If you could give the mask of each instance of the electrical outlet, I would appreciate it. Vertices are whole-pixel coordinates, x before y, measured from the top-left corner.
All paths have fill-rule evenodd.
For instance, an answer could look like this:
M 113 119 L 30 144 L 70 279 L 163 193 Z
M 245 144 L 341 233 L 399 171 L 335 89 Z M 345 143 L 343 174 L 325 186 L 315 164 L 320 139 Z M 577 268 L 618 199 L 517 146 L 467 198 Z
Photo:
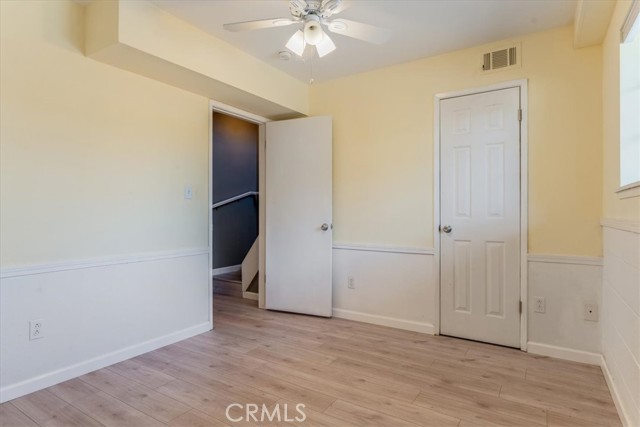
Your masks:
M 584 307 L 584 319 L 588 321 L 598 321 L 599 319 L 598 309 L 598 305 L 594 303 L 587 303 Z
M 38 319 L 36 320 L 32 320 L 29 322 L 30 326 L 30 336 L 29 334 L 30 340 L 32 340 L 39 339 L 44 337 L 44 320 L 42 319 Z
M 355 281 L 354 277 L 350 276 L 349 275 L 347 283 L 348 285 L 348 289 L 355 289 Z
M 537 313 L 545 313 L 546 309 L 546 305 L 545 298 L 543 297 L 534 297 L 534 311 Z

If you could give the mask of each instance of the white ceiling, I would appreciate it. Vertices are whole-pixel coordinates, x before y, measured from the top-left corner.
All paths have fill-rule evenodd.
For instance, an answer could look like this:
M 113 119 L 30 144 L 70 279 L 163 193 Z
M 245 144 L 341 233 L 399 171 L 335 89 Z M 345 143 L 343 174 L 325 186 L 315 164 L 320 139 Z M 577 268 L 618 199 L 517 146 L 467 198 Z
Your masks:
M 337 16 L 391 29 L 393 34 L 390 41 L 382 45 L 373 45 L 336 34 L 330 34 L 338 49 L 323 58 L 313 60 L 313 79 L 323 81 L 473 46 L 571 24 L 573 22 L 577 0 L 409 0 L 352 0 L 346 2 L 348 7 Z M 291 26 L 237 33 L 225 31 L 222 27 L 223 23 L 283 17 L 290 17 L 287 0 L 152 0 L 158 5 L 170 13 L 303 81 L 310 81 L 312 64 L 293 58 L 289 61 L 279 60 L 277 54 L 296 30 L 296 26 Z

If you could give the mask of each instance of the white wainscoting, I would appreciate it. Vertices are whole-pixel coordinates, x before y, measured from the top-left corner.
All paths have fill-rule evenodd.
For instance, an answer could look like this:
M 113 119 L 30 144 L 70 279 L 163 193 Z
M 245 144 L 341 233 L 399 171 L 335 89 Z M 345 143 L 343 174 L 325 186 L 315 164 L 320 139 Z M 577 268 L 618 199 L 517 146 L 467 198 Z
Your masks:
M 434 334 L 436 284 L 434 277 L 434 258 L 432 249 L 403 248 L 379 246 L 367 246 L 347 244 L 334 244 L 333 257 L 333 316 L 430 334 Z M 348 277 L 354 277 L 355 289 L 348 289 Z
M 601 313 L 603 369 L 620 415 L 625 426 L 640 426 L 640 221 L 602 220 L 604 243 L 603 300 Z
M 212 325 L 209 317 L 210 291 L 207 248 L 106 258 L 2 269 L 0 273 L 0 334 L 2 338 L 0 353 L 0 402 L 9 400 L 209 330 Z M 44 319 L 44 338 L 29 341 L 29 322 L 33 319 Z
M 633 235 L 624 236 L 605 231 L 605 258 L 540 254 L 529 254 L 528 297 L 528 352 L 601 366 L 624 425 L 628 427 L 640 425 L 638 399 L 640 395 L 639 341 L 640 285 L 638 261 L 640 257 L 640 235 L 629 231 Z M 436 325 L 437 283 L 434 275 L 437 258 L 431 249 L 379 247 L 348 244 L 334 244 L 333 267 L 333 280 L 334 316 L 343 318 L 425 333 L 437 333 Z M 600 319 L 597 323 L 584 320 L 584 303 L 597 303 L 600 309 Z M 617 296 L 617 304 L 626 299 L 635 304 L 632 309 L 611 308 L 607 292 Z M 546 313 L 534 313 L 533 299 L 538 296 L 546 298 Z M 348 289 L 348 277 L 355 278 L 355 289 Z M 602 295 L 603 281 L 603 263 L 605 271 L 604 300 Z M 640 229 L 625 223 L 626 229 Z
M 435 265 L 437 258 L 433 249 L 428 249 L 375 246 L 335 243 L 333 254 L 333 313 L 337 317 L 432 334 L 437 332 L 437 282 Z M 584 303 L 594 302 L 601 306 L 602 258 L 537 254 L 529 254 L 528 259 L 529 265 L 528 290 L 529 302 L 528 351 L 560 358 L 594 364 L 600 364 L 600 322 L 584 321 Z M 533 296 L 546 297 L 546 314 L 534 313 Z M 348 277 L 354 277 L 355 289 L 348 289 Z
M 529 352 L 582 362 L 599 364 L 601 322 L 588 321 L 584 319 L 584 304 L 589 303 L 596 303 L 601 309 L 602 259 L 597 257 L 589 257 L 537 254 L 529 254 L 528 291 L 528 343 L 527 347 Z M 545 313 L 535 313 L 535 297 L 544 297 L 546 304 Z

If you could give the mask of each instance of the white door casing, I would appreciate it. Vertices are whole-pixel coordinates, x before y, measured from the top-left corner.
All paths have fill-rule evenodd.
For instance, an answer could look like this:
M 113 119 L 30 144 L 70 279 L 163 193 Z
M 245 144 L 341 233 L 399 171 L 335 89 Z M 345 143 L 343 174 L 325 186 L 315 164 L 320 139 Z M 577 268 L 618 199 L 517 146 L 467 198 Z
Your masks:
M 265 224 L 264 203 L 260 200 L 265 194 L 264 186 L 265 162 L 264 148 L 265 124 L 272 120 L 225 104 L 211 99 L 209 102 L 210 111 L 209 118 L 209 163 L 208 174 L 209 178 L 208 189 L 208 202 L 209 208 L 213 205 L 212 193 L 213 161 L 213 129 L 212 112 L 217 112 L 238 118 L 259 125 L 258 152 L 258 181 L 260 197 L 259 200 L 259 233 L 258 240 L 259 246 L 258 250 L 259 254 L 259 272 L 264 271 L 264 234 Z M 208 211 L 209 233 L 208 232 L 209 263 L 209 270 L 213 276 L 212 270 L 213 250 L 212 240 L 213 228 L 213 211 L 211 207 Z M 264 309 L 264 275 L 259 273 L 259 307 Z M 209 308 L 210 306 L 209 318 L 212 325 L 214 321 L 213 316 L 213 281 L 211 281 L 209 294 L 210 300 Z
M 440 100 L 440 225 L 451 227 L 451 233 L 441 232 L 440 239 L 440 288 L 440 330 L 442 334 L 455 336 L 515 347 L 520 347 L 520 135 L 520 88 L 516 87 Z
M 270 309 L 330 317 L 332 313 L 332 123 L 331 117 L 313 117 L 266 123 L 266 223 L 265 308 Z

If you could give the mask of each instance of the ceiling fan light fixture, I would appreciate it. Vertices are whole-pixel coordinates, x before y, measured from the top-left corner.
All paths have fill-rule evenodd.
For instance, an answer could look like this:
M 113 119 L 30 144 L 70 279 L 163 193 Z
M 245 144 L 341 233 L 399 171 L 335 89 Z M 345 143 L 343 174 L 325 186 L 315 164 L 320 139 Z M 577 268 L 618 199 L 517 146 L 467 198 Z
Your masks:
M 299 28 L 290 38 L 286 44 L 287 51 L 278 52 L 280 58 L 284 60 L 290 58 L 290 52 L 300 57 L 304 57 L 308 45 L 314 46 L 318 56 L 321 58 L 336 50 L 336 46 L 329 36 L 334 33 L 354 39 L 376 44 L 381 44 L 387 41 L 391 36 L 391 30 L 348 19 L 329 19 L 345 9 L 345 0 L 289 0 L 291 18 L 272 18 L 223 24 L 223 28 L 228 31 L 242 31 L 257 30 L 291 25 L 295 24 Z M 313 48 L 307 52 L 313 56 Z
M 287 48 L 298 56 L 302 56 L 304 52 L 306 46 L 304 34 L 301 30 L 298 30 L 289 40 L 286 45 Z
M 319 22 L 314 21 L 316 20 L 311 20 L 305 24 L 304 29 L 304 39 L 306 43 L 312 45 L 316 45 L 322 41 L 324 37 L 324 32 Z
M 329 36 L 325 34 L 323 40 L 315 46 L 318 53 L 318 56 L 321 58 L 332 52 L 336 49 L 336 47 L 334 43 Z

